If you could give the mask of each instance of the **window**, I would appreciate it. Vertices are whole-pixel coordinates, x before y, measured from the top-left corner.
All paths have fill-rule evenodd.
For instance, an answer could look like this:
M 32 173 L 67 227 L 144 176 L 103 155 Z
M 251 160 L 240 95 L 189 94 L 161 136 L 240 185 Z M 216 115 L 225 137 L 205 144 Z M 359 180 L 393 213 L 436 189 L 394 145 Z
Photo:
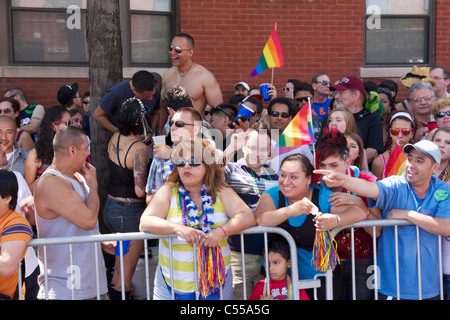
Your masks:
M 11 0 L 10 21 L 12 47 L 11 52 L 13 64 L 32 65 L 88 65 L 88 51 L 86 37 L 86 16 L 87 0 Z M 170 62 L 167 53 L 167 49 L 176 27 L 175 0 L 130 0 L 128 1 L 120 1 L 120 11 L 129 14 L 121 14 L 122 42 L 122 48 L 129 51 L 124 52 L 124 66 L 137 66 L 141 65 L 152 66 L 168 66 Z
M 171 41 L 172 36 L 173 24 L 175 17 L 172 7 L 174 6 L 173 1 L 169 0 L 155 0 L 151 1 L 145 0 L 131 0 L 130 4 L 131 56 L 131 63 L 136 64 L 168 65 L 170 63 L 168 53 L 168 47 Z
M 366 0 L 365 53 L 365 62 L 366 66 L 404 66 L 428 64 L 432 64 L 433 32 L 433 10 L 434 12 L 433 0 Z

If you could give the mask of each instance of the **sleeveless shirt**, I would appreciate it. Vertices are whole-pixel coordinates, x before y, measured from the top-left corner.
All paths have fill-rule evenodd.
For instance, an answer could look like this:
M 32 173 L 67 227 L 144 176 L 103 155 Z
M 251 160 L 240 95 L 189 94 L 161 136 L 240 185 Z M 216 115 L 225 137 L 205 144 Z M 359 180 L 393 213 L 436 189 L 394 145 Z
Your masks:
M 172 238 L 172 253 L 173 263 L 174 285 L 175 290 L 182 293 L 189 293 L 195 291 L 194 265 L 194 260 L 193 247 L 181 238 Z M 169 239 L 161 238 L 159 245 L 159 263 L 166 282 L 169 286 L 171 282 L 170 275 L 170 260 Z M 212 206 L 215 212 L 209 216 L 210 221 L 214 222 L 211 228 L 212 230 L 226 223 L 229 219 L 225 212 L 222 201 L 217 193 L 217 200 Z M 172 187 L 173 195 L 166 220 L 180 224 L 183 224 L 182 217 L 182 213 L 179 207 L 178 200 L 178 187 Z M 226 272 L 230 270 L 230 261 L 231 259 L 229 246 L 227 242 L 227 236 L 220 243 L 220 245 L 225 264 Z
M 43 271 L 47 272 L 48 286 L 48 298 L 60 300 L 72 300 L 72 287 L 74 294 L 73 298 L 76 300 L 82 300 L 96 297 L 97 292 L 96 287 L 97 279 L 96 275 L 95 250 L 97 251 L 98 257 L 99 293 L 104 295 L 107 291 L 106 272 L 100 244 L 93 243 L 81 243 L 73 244 L 71 249 L 69 244 L 59 245 L 51 245 L 47 246 L 47 270 L 44 270 L 44 261 L 43 248 L 41 245 L 38 250 L 41 273 L 38 278 L 38 283 L 40 287 L 38 295 L 38 299 L 45 299 L 45 281 Z M 70 237 L 94 235 L 98 235 L 99 231 L 98 222 L 94 229 L 87 231 L 80 228 L 60 216 L 54 219 L 48 220 L 43 218 L 36 212 L 36 224 L 39 238 Z M 50 174 L 64 178 L 72 184 L 76 193 L 86 202 L 89 193 L 89 189 L 85 182 L 81 183 L 74 179 L 68 177 L 53 169 L 47 169 L 42 175 Z M 70 256 L 70 249 L 72 252 L 72 263 Z M 36 188 L 40 187 L 37 182 Z

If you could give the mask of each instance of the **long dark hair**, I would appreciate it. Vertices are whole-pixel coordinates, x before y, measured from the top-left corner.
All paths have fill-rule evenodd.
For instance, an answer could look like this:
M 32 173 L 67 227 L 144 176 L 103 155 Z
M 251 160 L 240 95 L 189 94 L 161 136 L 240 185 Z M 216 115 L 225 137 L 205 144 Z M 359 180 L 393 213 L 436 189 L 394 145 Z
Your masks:
M 42 162 L 46 162 L 51 163 L 53 159 L 54 154 L 53 147 L 53 139 L 55 135 L 55 131 L 53 130 L 52 123 L 56 121 L 61 121 L 63 114 L 68 112 L 66 108 L 59 106 L 53 106 L 48 109 L 45 113 L 41 123 L 40 128 L 39 137 L 35 145 L 37 156 L 37 160 L 41 160 Z

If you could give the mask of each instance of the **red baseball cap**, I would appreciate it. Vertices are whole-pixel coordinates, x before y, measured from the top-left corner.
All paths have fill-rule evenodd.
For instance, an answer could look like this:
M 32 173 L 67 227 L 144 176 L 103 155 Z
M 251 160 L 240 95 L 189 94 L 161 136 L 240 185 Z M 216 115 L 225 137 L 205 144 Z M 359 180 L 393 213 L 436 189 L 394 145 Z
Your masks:
M 343 78 L 337 83 L 337 84 L 330 87 L 330 91 L 336 91 L 353 90 L 357 90 L 361 92 L 361 93 L 365 93 L 365 91 L 363 83 L 358 77 L 352 76 L 348 76 Z

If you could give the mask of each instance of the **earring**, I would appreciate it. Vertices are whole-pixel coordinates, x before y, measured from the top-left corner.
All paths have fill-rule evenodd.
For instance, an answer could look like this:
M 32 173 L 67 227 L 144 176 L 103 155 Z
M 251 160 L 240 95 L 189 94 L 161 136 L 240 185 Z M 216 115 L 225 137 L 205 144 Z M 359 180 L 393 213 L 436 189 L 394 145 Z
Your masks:
M 307 190 L 309 190 L 310 189 L 309 184 L 306 189 Z

